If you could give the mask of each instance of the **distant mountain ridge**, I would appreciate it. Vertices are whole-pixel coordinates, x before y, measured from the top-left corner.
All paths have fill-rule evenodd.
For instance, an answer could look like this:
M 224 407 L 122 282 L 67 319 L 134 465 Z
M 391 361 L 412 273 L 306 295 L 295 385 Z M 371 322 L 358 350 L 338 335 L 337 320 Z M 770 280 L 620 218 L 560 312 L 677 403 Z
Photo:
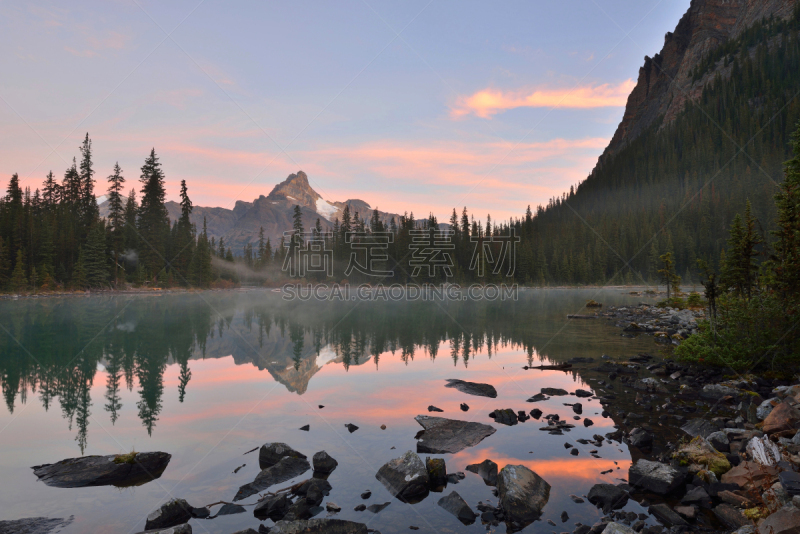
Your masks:
M 306 173 L 301 170 L 290 175 L 282 182 L 276 185 L 267 196 L 262 195 L 250 202 L 237 200 L 233 208 L 194 206 L 190 221 L 201 231 L 205 217 L 209 235 L 217 240 L 223 237 L 226 245 L 231 247 L 233 251 L 240 252 L 246 243 L 257 243 L 262 226 L 266 238 L 270 239 L 274 250 L 284 232 L 292 229 L 294 205 L 300 206 L 304 228 L 309 231 L 314 227 L 319 217 L 323 230 L 331 230 L 335 219 L 341 219 L 345 206 L 349 206 L 352 218 L 357 213 L 360 219 L 368 219 L 372 216 L 373 208 L 365 201 L 358 199 L 349 199 L 343 202 L 326 200 L 310 186 Z M 180 217 L 181 210 L 179 202 L 169 201 L 165 204 L 172 223 Z M 399 214 L 378 211 L 380 218 L 387 225 L 392 218 L 399 223 Z M 107 212 L 107 202 L 100 204 L 101 216 L 105 216 Z

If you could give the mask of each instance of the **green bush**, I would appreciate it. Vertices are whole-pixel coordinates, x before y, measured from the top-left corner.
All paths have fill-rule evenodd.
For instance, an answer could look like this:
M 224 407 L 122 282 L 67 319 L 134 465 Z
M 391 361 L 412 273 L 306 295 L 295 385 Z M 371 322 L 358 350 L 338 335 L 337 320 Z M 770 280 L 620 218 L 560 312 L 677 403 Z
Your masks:
M 656 306 L 663 308 L 669 307 L 674 308 L 681 309 L 685 309 L 687 306 L 687 301 L 681 298 L 674 296 L 668 299 L 665 299 L 656 303 Z
M 703 307 L 703 301 L 699 293 L 694 291 L 690 293 L 687 299 L 687 307 Z

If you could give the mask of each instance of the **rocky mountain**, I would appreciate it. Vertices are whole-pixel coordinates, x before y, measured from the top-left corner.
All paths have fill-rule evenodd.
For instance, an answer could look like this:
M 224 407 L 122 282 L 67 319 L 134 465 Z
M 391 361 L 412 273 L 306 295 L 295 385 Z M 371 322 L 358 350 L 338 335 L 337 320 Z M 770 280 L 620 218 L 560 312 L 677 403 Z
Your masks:
M 276 185 L 267 196 L 262 195 L 250 202 L 237 201 L 233 208 L 195 206 L 191 218 L 198 230 L 202 228 L 205 217 L 209 235 L 217 240 L 224 238 L 226 244 L 239 253 L 246 243 L 256 243 L 259 238 L 260 227 L 264 229 L 265 237 L 270 239 L 274 248 L 278 243 L 284 232 L 292 229 L 294 205 L 300 206 L 304 228 L 310 231 L 315 225 L 318 217 L 324 230 L 331 230 L 335 219 L 340 219 L 345 206 L 349 206 L 352 218 L 357 213 L 361 219 L 369 219 L 372 215 L 373 209 L 367 202 L 357 199 L 349 199 L 345 201 L 331 201 L 324 199 L 310 185 L 306 173 L 302 171 L 290 175 L 284 181 Z M 180 206 L 177 202 L 172 201 L 165 203 L 172 222 L 180 217 Z M 393 217 L 397 223 L 400 215 L 378 211 L 380 218 L 386 225 Z M 100 204 L 102 217 L 107 214 L 107 203 Z
M 662 120 L 662 128 L 672 123 L 689 102 L 698 100 L 707 86 L 720 74 L 724 77 L 729 76 L 731 68 L 721 59 L 698 78 L 693 75 L 695 68 L 716 49 L 725 43 L 740 36 L 744 31 L 761 21 L 772 18 L 785 19 L 791 17 L 799 0 L 692 0 L 690 7 L 678 23 L 674 32 L 667 32 L 662 50 L 652 58 L 645 55 L 643 66 L 639 70 L 637 83 L 628 98 L 624 115 L 611 141 L 600 158 L 595 173 L 612 156 L 617 154 L 658 120 Z

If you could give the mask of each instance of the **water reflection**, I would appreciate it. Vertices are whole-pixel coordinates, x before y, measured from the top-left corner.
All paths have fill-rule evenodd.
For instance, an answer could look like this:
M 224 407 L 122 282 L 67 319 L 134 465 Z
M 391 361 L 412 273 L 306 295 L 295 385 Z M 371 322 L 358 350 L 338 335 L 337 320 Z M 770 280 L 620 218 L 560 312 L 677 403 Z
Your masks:
M 170 364 L 180 366 L 177 397 L 181 403 L 191 394 L 191 361 L 232 355 L 236 364 L 250 364 L 267 372 L 290 391 L 302 395 L 316 372 L 332 360 L 346 369 L 371 362 L 379 370 L 381 355 L 392 354 L 407 365 L 416 358 L 441 358 L 445 349 L 455 365 L 467 366 L 479 354 L 489 358 L 500 349 L 523 349 L 530 366 L 538 359 L 558 361 L 590 349 L 595 342 L 591 336 L 554 340 L 552 328 L 538 328 L 536 322 L 548 321 L 563 322 L 565 305 L 576 312 L 585 300 L 583 295 L 553 292 L 521 292 L 519 302 L 303 303 L 283 301 L 278 294 L 261 291 L 152 296 L 124 296 L 56 299 L 4 302 L 0 306 L 4 334 L 0 335 L 0 380 L 7 410 L 12 414 L 34 394 L 48 411 L 57 403 L 82 452 L 86 449 L 93 404 L 90 392 L 99 369 L 105 369 L 106 390 L 102 408 L 112 424 L 117 422 L 122 405 L 121 388 L 138 389 L 137 414 L 150 436 L 157 429 L 164 393 L 164 372 Z

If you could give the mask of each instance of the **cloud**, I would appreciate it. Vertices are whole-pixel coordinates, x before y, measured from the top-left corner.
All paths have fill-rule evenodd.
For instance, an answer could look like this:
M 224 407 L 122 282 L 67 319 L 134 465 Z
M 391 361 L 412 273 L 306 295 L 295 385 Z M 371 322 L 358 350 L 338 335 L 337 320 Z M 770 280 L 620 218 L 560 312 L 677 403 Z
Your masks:
M 471 114 L 488 119 L 496 114 L 507 110 L 524 107 L 535 107 L 586 109 L 604 107 L 620 107 L 625 105 L 629 94 L 635 85 L 635 80 L 629 79 L 617 85 L 607 84 L 571 88 L 541 89 L 514 91 L 504 91 L 490 88 L 479 91 L 469 96 L 459 97 L 451 108 L 451 117 L 460 118 Z

